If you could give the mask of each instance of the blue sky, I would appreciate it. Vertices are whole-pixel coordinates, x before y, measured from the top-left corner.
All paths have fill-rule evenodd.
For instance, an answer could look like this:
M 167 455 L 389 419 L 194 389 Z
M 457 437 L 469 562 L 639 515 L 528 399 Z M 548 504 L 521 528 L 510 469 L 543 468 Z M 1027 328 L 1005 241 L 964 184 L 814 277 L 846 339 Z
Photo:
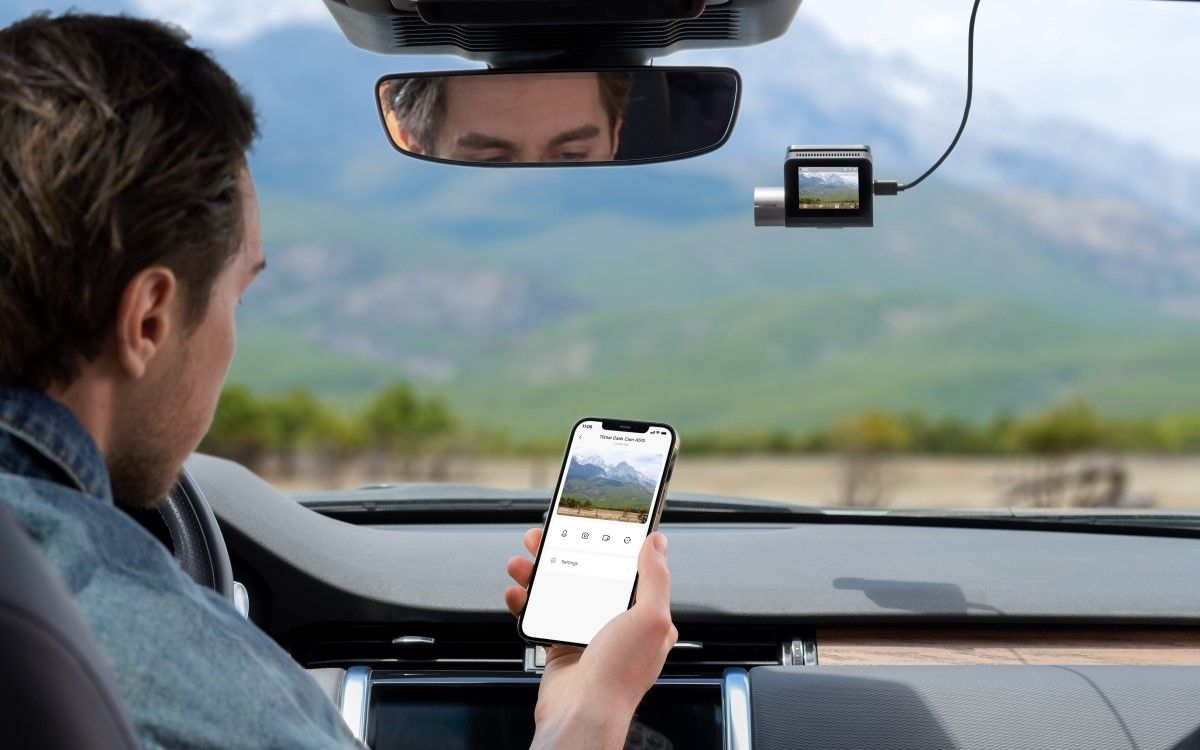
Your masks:
M 1072 118 L 1200 162 L 1200 112 L 1190 71 L 1200 70 L 1200 3 L 1135 0 L 983 0 L 978 19 L 977 78 L 980 93 L 999 96 L 1028 116 Z M 805 0 L 799 12 L 841 43 L 888 58 L 896 55 L 932 72 L 958 80 L 963 76 L 970 0 Z M 176 21 L 209 45 L 242 45 L 264 31 L 293 23 L 320 25 L 338 33 L 320 0 L 133 0 L 147 14 Z M 731 61 L 744 72 L 748 94 L 770 95 L 768 88 L 754 86 L 758 76 L 751 50 L 682 53 L 669 58 L 672 63 Z M 929 96 L 920 82 L 894 80 L 895 91 L 912 100 Z M 773 45 L 804 49 L 804 28 L 799 26 Z M 419 62 L 423 68 L 462 63 L 431 58 Z M 98 3 L 76 0 L 78 8 L 95 7 Z M 411 68 L 416 61 L 403 60 L 396 67 Z

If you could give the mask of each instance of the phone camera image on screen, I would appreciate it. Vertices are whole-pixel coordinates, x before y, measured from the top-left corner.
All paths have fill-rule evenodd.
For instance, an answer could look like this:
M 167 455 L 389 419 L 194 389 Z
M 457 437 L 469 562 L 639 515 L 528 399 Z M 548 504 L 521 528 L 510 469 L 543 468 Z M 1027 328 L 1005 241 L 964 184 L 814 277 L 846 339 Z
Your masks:
M 803 210 L 857 210 L 861 208 L 859 174 L 859 168 L 855 166 L 802 166 L 797 168 L 797 208 Z
M 666 458 L 666 454 L 640 453 L 635 450 L 616 453 L 601 445 L 593 450 L 577 450 L 570 458 L 556 513 L 561 515 L 617 521 L 627 523 L 644 524 L 647 520 Z
M 629 607 L 637 570 L 637 559 L 656 514 L 665 475 L 674 446 L 673 432 L 658 425 L 636 430 L 606 429 L 602 420 L 580 422 L 571 438 L 521 622 L 521 635 L 540 642 L 586 644 L 604 624 Z

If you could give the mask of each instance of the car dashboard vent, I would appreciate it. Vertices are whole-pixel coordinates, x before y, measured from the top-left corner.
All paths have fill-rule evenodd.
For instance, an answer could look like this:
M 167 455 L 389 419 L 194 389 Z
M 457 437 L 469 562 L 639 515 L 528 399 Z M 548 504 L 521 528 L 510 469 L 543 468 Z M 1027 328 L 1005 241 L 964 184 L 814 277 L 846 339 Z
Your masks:
M 399 627 L 363 626 L 327 627 L 306 630 L 281 641 L 299 662 L 309 668 L 363 665 L 378 668 L 430 671 L 462 670 L 475 671 L 510 671 L 523 669 L 525 644 L 517 638 L 513 626 L 502 627 L 414 624 Z
M 534 650 L 517 638 L 513 625 L 493 626 L 489 625 L 451 626 L 444 624 L 412 624 L 401 626 L 353 626 L 310 628 L 280 641 L 307 668 L 365 666 L 380 669 L 432 672 L 450 672 L 531 671 L 543 665 L 535 662 Z M 698 626 L 680 625 L 680 640 L 668 657 L 664 670 L 665 675 L 719 675 L 728 667 L 749 667 L 790 663 L 788 646 L 798 635 L 772 627 Z
M 721 673 L 725 668 L 732 667 L 750 668 L 755 666 L 780 664 L 782 636 L 773 629 L 733 627 L 691 626 L 680 626 L 680 638 L 667 660 L 663 673 L 668 675 Z

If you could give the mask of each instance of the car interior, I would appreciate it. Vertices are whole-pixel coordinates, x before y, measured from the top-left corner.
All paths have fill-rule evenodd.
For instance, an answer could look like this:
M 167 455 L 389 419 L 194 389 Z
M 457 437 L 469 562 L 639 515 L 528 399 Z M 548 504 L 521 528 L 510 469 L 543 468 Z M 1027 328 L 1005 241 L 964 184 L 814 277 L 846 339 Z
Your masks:
M 661 676 L 638 709 L 626 747 L 730 750 L 1026 748 L 1200 749 L 1200 523 L 1186 512 L 1100 513 L 1030 507 L 947 509 L 805 506 L 768 499 L 671 491 L 660 524 L 671 540 L 672 614 L 680 635 Z M 547 491 L 500 489 L 456 483 L 384 483 L 343 490 L 282 489 L 232 459 L 196 453 L 162 507 L 139 518 L 195 581 L 220 593 L 315 676 L 358 739 L 373 748 L 528 748 L 545 649 L 522 640 L 502 599 L 506 566 L 525 530 L 547 522 Z M 738 123 L 743 78 L 731 67 L 663 66 L 654 62 L 678 51 L 751 47 L 782 37 L 801 8 L 801 0 L 322 0 L 348 43 L 382 55 L 450 55 L 470 61 L 469 69 L 384 75 L 372 92 L 381 132 L 404 164 L 409 156 L 445 169 L 612 167 L 703 157 L 723 146 Z M 11 522 L 0 514 L 0 648 L 33 660 L 38 680 L 0 688 L 21 747 L 137 747 L 110 681 L 67 597 Z M 774 232 L 829 231 L 810 227 L 871 226 L 870 208 L 917 186 L 873 171 L 871 144 L 790 146 L 779 136 L 783 187 L 762 188 L 754 194 L 754 221 Z M 435 125 L 422 120 L 423 95 L 477 89 L 482 102 L 491 86 L 520 115 L 520 91 L 556 85 L 564 102 L 583 85 L 614 88 L 623 104 L 596 109 L 594 124 L 538 141 L 546 100 L 534 100 L 519 127 L 502 132 L 497 119 L 463 123 L 460 136 L 449 135 L 458 114 L 449 106 Z M 794 206 L 812 168 L 856 174 L 853 191 L 808 213 Z M 969 126 L 970 95 L 957 136 L 931 170 L 937 169 Z M 55 745 L 36 731 L 55 727 Z

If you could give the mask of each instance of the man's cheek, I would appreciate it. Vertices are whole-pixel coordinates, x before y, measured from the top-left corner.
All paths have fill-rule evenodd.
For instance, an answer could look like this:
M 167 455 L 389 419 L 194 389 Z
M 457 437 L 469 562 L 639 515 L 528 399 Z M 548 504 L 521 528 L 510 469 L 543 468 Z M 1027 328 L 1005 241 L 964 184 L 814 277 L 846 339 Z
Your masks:
M 222 320 L 219 330 L 219 334 L 216 338 L 216 349 L 213 353 L 213 359 L 219 366 L 219 370 L 223 379 L 235 353 L 237 340 L 236 327 L 236 303 L 229 310 Z
M 192 408 L 195 410 L 190 421 L 193 432 L 189 437 L 193 451 L 210 428 L 214 418 L 224 380 L 223 376 L 224 368 L 218 368 L 214 366 L 210 371 L 203 374 L 203 380 L 197 383 L 197 387 L 193 394 Z
M 206 432 L 211 422 L 235 350 L 236 340 L 233 309 L 236 305 L 232 305 L 213 317 L 211 328 L 207 331 L 205 353 L 190 364 L 194 368 L 188 378 L 195 384 L 194 395 L 197 412 L 195 423 L 202 426 L 201 436 Z
M 224 342 L 223 361 L 225 365 L 224 371 L 227 371 L 236 351 L 237 338 L 236 329 L 231 320 L 231 323 L 224 338 Z

